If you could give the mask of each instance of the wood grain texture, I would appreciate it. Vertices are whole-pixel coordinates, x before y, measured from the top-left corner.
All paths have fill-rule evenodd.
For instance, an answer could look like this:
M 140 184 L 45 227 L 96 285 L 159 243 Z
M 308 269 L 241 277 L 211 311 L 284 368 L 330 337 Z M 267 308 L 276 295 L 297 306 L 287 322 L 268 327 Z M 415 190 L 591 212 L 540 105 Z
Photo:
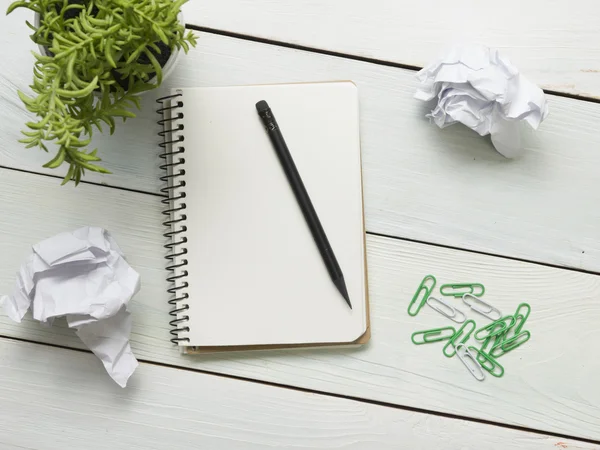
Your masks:
M 528 151 L 522 159 L 506 160 L 494 151 L 488 140 L 461 126 L 440 130 L 425 119 L 426 107 L 412 98 L 416 85 L 414 72 L 211 35 L 202 33 L 199 48 L 186 57 L 162 90 L 144 97 L 144 108 L 136 119 L 119 128 L 115 137 L 99 136 L 96 140 L 107 167 L 115 173 L 109 176 L 88 173 L 87 180 L 151 192 L 158 192 L 159 164 L 156 131 L 155 98 L 172 86 L 207 86 L 351 79 L 359 86 L 367 231 L 596 271 L 600 270 L 600 185 L 596 172 L 600 164 L 600 128 L 600 105 L 550 96 L 551 114 L 536 134 L 527 130 L 524 139 Z M 17 140 L 26 116 L 14 88 L 25 88 L 30 78 L 30 55 L 23 55 L 17 37 L 25 33 L 23 25 L 9 22 L 0 36 L 8 53 L 13 52 L 18 63 L 0 70 L 0 120 L 5 124 L 0 139 L 0 165 L 48 173 L 58 173 L 40 168 L 49 156 L 37 150 L 24 150 Z
M 600 439 L 600 387 L 597 382 L 600 360 L 590 357 L 589 346 L 600 339 L 600 303 L 600 276 L 385 238 L 369 236 L 368 244 L 372 337 L 370 344 L 360 349 L 319 349 L 288 351 L 268 351 L 183 357 L 169 342 L 168 321 L 163 265 L 159 203 L 157 197 L 91 185 L 62 189 L 52 179 L 3 169 L 0 173 L 4 199 L 0 225 L 3 257 L 0 261 L 0 292 L 8 292 L 14 284 L 14 274 L 33 243 L 57 233 L 83 225 L 101 226 L 110 230 L 134 267 L 141 274 L 142 288 L 131 305 L 134 321 L 132 348 L 138 358 L 199 370 L 223 373 L 287 385 L 460 415 L 592 439 Z M 428 307 L 415 318 L 407 316 L 406 307 L 422 277 L 429 273 L 435 274 L 440 282 L 479 281 L 487 287 L 486 298 L 508 315 L 521 301 L 532 304 L 533 311 L 527 325 L 533 336 L 531 341 L 517 351 L 501 358 L 507 372 L 503 379 L 488 379 L 482 383 L 475 381 L 458 360 L 443 357 L 440 345 L 414 346 L 409 339 L 414 331 L 450 324 Z M 48 329 L 28 319 L 19 325 L 0 315 L 0 335 L 81 348 L 80 340 L 61 322 Z M 481 326 L 487 321 L 474 317 Z
M 574 440 L 553 437 L 367 404 L 146 364 L 141 364 L 127 388 L 121 390 L 104 374 L 102 366 L 92 355 L 3 339 L 0 345 L 0 446 L 4 449 L 62 449 L 72 448 L 99 449 L 187 449 L 191 448 L 241 450 L 273 448 L 370 450 L 375 449 L 479 449 L 484 442 L 486 449 L 553 450 L 557 448 L 598 449 L 594 445 Z
M 184 8 L 186 23 L 337 52 L 420 67 L 434 59 L 452 44 L 478 43 L 497 48 L 517 66 L 523 74 L 546 89 L 600 99 L 600 5 L 595 0 L 553 1 L 540 0 L 524 2 L 513 0 L 492 3 L 461 0 L 450 2 L 439 0 L 406 3 L 393 0 L 374 0 L 366 2 L 359 0 L 285 0 L 274 2 L 270 0 L 222 0 L 215 2 L 192 0 Z

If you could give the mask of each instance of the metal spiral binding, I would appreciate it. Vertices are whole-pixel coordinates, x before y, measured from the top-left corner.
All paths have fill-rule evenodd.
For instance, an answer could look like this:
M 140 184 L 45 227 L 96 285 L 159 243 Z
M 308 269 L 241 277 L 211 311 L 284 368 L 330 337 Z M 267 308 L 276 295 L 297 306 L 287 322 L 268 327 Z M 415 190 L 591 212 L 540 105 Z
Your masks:
M 176 344 L 183 342 L 189 342 L 190 338 L 179 336 L 190 331 L 188 326 L 189 316 L 183 313 L 189 309 L 189 304 L 184 302 L 190 297 L 186 291 L 189 285 L 186 280 L 188 272 L 185 268 L 189 262 L 183 256 L 187 254 L 187 238 L 184 234 L 188 231 L 185 222 L 187 217 L 184 212 L 187 204 L 182 200 L 186 198 L 184 177 L 185 152 L 183 131 L 184 127 L 180 120 L 184 118 L 184 113 L 180 110 L 184 105 L 182 99 L 174 100 L 183 96 L 181 92 L 160 98 L 156 101 L 162 106 L 156 111 L 162 118 L 157 123 L 163 128 L 159 135 L 164 141 L 158 145 L 164 150 L 159 156 L 165 161 L 160 167 L 166 174 L 159 179 L 167 184 L 161 191 L 166 197 L 161 201 L 167 208 L 162 212 L 168 219 L 162 224 L 169 229 L 164 235 L 170 242 L 164 246 L 168 251 L 166 258 L 168 262 L 166 269 L 169 273 L 167 280 L 170 285 L 168 292 L 171 296 L 168 303 L 174 307 L 169 313 L 173 319 L 169 322 L 172 328 L 170 332 L 173 337 L 170 341 Z

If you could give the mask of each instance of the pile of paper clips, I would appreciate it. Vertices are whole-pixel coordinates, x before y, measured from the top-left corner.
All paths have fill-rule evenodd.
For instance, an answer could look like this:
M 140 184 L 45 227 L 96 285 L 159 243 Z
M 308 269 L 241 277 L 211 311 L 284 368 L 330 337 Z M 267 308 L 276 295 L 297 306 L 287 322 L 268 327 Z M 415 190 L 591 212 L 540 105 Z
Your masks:
M 456 355 L 476 379 L 482 382 L 485 378 L 485 370 L 495 377 L 502 377 L 505 369 L 496 359 L 522 345 L 530 339 L 531 333 L 523 328 L 532 310 L 528 303 L 521 303 L 514 314 L 503 316 L 499 310 L 481 298 L 485 292 L 485 287 L 479 283 L 461 283 L 445 284 L 440 287 L 441 298 L 432 296 L 437 280 L 433 275 L 427 275 L 420 284 L 408 307 L 408 314 L 415 317 L 426 304 L 445 317 L 461 325 L 459 329 L 449 326 L 416 332 L 411 335 L 412 342 L 417 345 L 443 341 L 448 341 L 443 348 L 443 354 L 450 358 Z M 466 314 L 442 297 L 461 298 L 465 306 L 493 322 L 478 329 L 475 321 L 467 318 Z M 467 344 L 472 335 L 481 344 L 478 348 Z

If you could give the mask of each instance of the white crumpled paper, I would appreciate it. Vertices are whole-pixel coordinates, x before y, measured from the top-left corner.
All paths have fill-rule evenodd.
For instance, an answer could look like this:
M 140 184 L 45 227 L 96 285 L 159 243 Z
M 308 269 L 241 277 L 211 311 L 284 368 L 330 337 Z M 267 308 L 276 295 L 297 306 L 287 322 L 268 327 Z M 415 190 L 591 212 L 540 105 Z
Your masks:
M 17 274 L 16 287 L 13 295 L 0 297 L 0 303 L 9 317 L 19 324 L 31 305 L 34 319 L 50 326 L 55 318 L 65 316 L 69 327 L 76 329 L 76 333 L 83 342 L 101 361 L 109 374 L 117 384 L 124 388 L 138 365 L 130 347 L 129 338 L 132 326 L 131 317 L 126 305 L 140 287 L 140 275 L 129 266 L 116 242 L 106 230 L 96 227 L 84 227 L 69 233 L 63 233 L 43 241 L 33 246 L 33 254 L 28 257 Z
M 437 105 L 428 116 L 441 128 L 460 122 L 483 136 L 491 134 L 492 143 L 499 152 L 509 159 L 522 153 L 520 130 L 520 121 L 526 121 L 533 129 L 537 129 L 540 124 L 548 115 L 548 106 L 543 91 L 537 86 L 528 80 L 506 59 L 500 56 L 497 50 L 481 46 L 463 46 L 452 49 L 449 54 L 421 70 L 416 76 L 422 84 L 415 94 L 415 98 L 425 101 L 437 99 Z

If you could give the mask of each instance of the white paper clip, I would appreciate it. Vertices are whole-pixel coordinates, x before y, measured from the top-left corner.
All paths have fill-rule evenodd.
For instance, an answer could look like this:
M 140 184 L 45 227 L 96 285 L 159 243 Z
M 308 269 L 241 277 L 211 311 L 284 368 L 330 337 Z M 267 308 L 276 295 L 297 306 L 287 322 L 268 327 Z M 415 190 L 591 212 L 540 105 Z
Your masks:
M 457 323 L 464 323 L 466 319 L 466 315 L 461 311 L 453 306 L 449 303 L 441 299 L 436 298 L 430 296 L 427 300 L 427 304 L 433 309 L 441 314 L 446 317 Z M 437 302 L 439 305 L 433 302 L 430 302 L 430 300 Z
M 485 378 L 485 374 L 481 365 L 473 355 L 468 349 L 465 344 L 461 344 L 457 345 L 455 349 L 457 355 L 461 361 L 468 369 L 473 376 L 475 378 L 479 381 L 483 381 Z
M 503 316 L 500 310 L 476 296 L 471 294 L 463 294 L 463 302 L 472 310 L 494 321 L 499 319 Z M 467 299 L 471 299 L 471 302 L 467 301 Z

